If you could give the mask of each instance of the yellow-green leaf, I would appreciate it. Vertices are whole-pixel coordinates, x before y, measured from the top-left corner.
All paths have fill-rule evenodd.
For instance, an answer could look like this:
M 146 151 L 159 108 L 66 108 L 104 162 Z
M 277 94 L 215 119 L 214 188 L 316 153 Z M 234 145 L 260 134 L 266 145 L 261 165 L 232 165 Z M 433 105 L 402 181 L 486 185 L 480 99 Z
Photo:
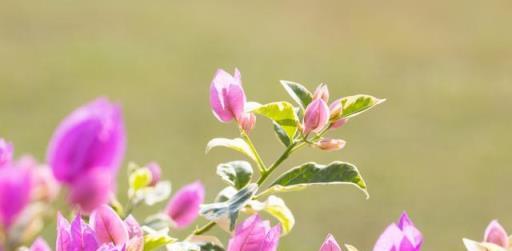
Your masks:
M 274 121 L 285 131 L 288 138 L 293 139 L 297 131 L 298 125 L 298 118 L 293 106 L 293 105 L 287 102 L 274 102 L 268 104 L 262 105 L 254 110 L 253 112 L 266 117 Z

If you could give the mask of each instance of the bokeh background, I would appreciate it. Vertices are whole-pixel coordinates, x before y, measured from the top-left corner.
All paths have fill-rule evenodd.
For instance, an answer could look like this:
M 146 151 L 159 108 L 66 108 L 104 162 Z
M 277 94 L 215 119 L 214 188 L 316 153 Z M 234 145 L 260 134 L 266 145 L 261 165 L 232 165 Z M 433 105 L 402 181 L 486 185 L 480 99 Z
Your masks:
M 426 237 L 424 250 L 463 250 L 461 237 L 481 239 L 486 224 L 496 217 L 511 231 L 512 147 L 512 2 L 507 0 L 355 1 L 115 1 L 25 1 L 5 0 L 0 3 L 0 135 L 15 143 L 17 154 L 29 152 L 43 161 L 48 140 L 60 120 L 76 107 L 103 94 L 123 104 L 129 136 L 129 145 L 126 159 L 142 163 L 157 160 L 176 188 L 200 178 L 208 188 L 207 196 L 210 201 L 224 184 L 214 175 L 216 164 L 243 157 L 231 151 L 218 149 L 205 156 L 204 148 L 209 139 L 219 136 L 232 137 L 237 135 L 234 125 L 221 124 L 212 116 L 208 103 L 208 87 L 216 69 L 240 67 L 248 99 L 263 102 L 290 99 L 277 81 L 284 79 L 300 82 L 312 89 L 321 82 L 329 84 L 332 97 L 364 93 L 389 99 L 385 104 L 355 119 L 332 135 L 349 141 L 345 150 L 333 153 L 323 153 L 313 148 L 301 151 L 284 164 L 285 168 L 310 160 L 321 162 L 344 160 L 358 165 L 368 183 L 371 199 L 366 201 L 363 194 L 349 186 L 315 187 L 304 192 L 283 194 L 298 222 L 292 234 L 282 239 L 280 250 L 317 250 L 327 233 L 332 232 L 340 242 L 351 243 L 363 250 L 370 250 L 380 233 L 406 209 Z M 283 149 L 271 133 L 270 122 L 259 118 L 254 136 L 257 146 L 268 163 Z M 52 239 L 54 224 L 46 227 L 45 236 Z M 119 192 L 124 194 L 126 187 L 122 170 Z

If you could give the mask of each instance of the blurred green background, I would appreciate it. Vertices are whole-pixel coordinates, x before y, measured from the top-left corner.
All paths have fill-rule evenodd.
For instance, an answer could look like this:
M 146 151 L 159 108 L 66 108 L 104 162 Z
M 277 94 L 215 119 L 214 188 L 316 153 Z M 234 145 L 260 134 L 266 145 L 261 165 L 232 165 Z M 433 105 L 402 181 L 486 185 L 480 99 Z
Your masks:
M 235 152 L 218 149 L 204 156 L 204 146 L 213 136 L 236 137 L 235 125 L 220 124 L 212 115 L 208 103 L 208 89 L 215 69 L 240 67 L 248 99 L 263 103 L 278 100 L 290 100 L 278 81 L 284 79 L 300 82 L 312 89 L 321 81 L 330 85 L 331 97 L 363 93 L 389 99 L 385 104 L 359 117 L 331 135 L 348 140 L 346 149 L 333 153 L 323 153 L 315 149 L 306 149 L 293 156 L 284 166 L 288 167 L 310 160 L 321 162 L 343 160 L 357 164 L 368 183 L 371 199 L 365 200 L 363 194 L 349 186 L 316 187 L 303 192 L 283 195 L 296 217 L 297 223 L 293 233 L 282 239 L 280 250 L 317 250 L 328 232 L 333 233 L 340 242 L 350 243 L 363 250 L 370 250 L 380 233 L 406 209 L 425 236 L 424 250 L 463 250 L 461 237 L 481 239 L 486 224 L 496 217 L 511 231 L 512 147 L 512 2 L 507 0 L 471 1 L 418 1 L 204 1 L 25 1 L 5 0 L 0 3 L 0 135 L 15 143 L 17 154 L 28 152 L 43 160 L 48 140 L 59 121 L 76 107 L 103 94 L 123 104 L 129 136 L 129 145 L 126 159 L 142 163 L 155 160 L 162 164 L 166 177 L 172 179 L 175 189 L 199 178 L 208 187 L 207 198 L 211 201 L 223 184 L 215 175 L 215 166 L 224 161 L 243 158 Z M 271 133 L 270 122 L 259 118 L 254 136 L 257 146 L 268 163 L 283 149 Z M 48 225 L 44 235 L 51 237 L 54 225 Z M 120 194 L 126 191 L 125 181 L 121 179 Z

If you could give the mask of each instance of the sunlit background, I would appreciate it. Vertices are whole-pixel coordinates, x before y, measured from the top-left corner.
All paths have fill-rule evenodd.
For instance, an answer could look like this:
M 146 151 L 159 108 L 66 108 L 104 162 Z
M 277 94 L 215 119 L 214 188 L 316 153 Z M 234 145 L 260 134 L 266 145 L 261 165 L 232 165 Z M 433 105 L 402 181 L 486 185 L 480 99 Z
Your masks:
M 282 79 L 293 80 L 312 88 L 321 82 L 329 84 L 332 97 L 363 93 L 389 99 L 385 104 L 355 119 L 331 135 L 348 140 L 346 149 L 333 153 L 323 153 L 316 149 L 304 149 L 285 163 L 282 170 L 310 160 L 326 163 L 332 160 L 349 161 L 359 167 L 369 186 L 370 200 L 351 186 L 314 187 L 304 192 L 283 194 L 298 223 L 293 232 L 281 240 L 280 250 L 317 250 L 328 232 L 333 233 L 340 242 L 351 243 L 363 251 L 370 250 L 380 233 L 405 210 L 425 235 L 424 250 L 463 250 L 461 237 L 481 239 L 486 224 L 496 217 L 512 231 L 512 181 L 512 2 L 507 0 L 355 1 L 123 1 L 7 1 L 0 2 L 0 136 L 15 142 L 16 154 L 32 153 L 43 162 L 48 140 L 59 121 L 76 107 L 104 94 L 123 105 L 129 139 L 126 161 L 145 162 L 157 160 L 176 189 L 199 178 L 207 187 L 207 199 L 212 200 L 223 184 L 215 174 L 216 164 L 244 157 L 221 148 L 204 155 L 205 144 L 214 136 L 235 137 L 237 132 L 234 124 L 221 124 L 211 114 L 208 101 L 208 88 L 216 68 L 240 68 L 248 98 L 263 103 L 278 100 L 291 101 L 278 82 Z M 274 160 L 283 148 L 272 134 L 270 123 L 261 117 L 252 136 L 267 162 Z M 121 173 L 118 192 L 126 194 L 126 167 Z M 51 224 L 45 228 L 45 237 L 53 238 L 55 225 Z M 161 203 L 153 212 L 166 206 Z

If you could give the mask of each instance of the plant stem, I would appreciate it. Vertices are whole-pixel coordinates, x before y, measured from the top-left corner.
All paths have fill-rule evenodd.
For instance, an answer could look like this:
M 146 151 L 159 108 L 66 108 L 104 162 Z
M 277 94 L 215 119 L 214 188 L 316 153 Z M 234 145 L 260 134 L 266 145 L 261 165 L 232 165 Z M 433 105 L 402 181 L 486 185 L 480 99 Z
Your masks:
M 267 170 L 266 166 L 263 161 L 255 147 L 252 141 L 247 133 L 242 129 L 240 129 L 240 131 L 241 135 L 244 140 L 249 146 L 255 157 L 260 171 L 262 174 L 266 172 Z
M 196 229 L 192 234 L 193 235 L 200 235 L 208 231 L 217 224 L 216 223 L 215 221 L 210 221 L 210 222 L 200 228 Z

